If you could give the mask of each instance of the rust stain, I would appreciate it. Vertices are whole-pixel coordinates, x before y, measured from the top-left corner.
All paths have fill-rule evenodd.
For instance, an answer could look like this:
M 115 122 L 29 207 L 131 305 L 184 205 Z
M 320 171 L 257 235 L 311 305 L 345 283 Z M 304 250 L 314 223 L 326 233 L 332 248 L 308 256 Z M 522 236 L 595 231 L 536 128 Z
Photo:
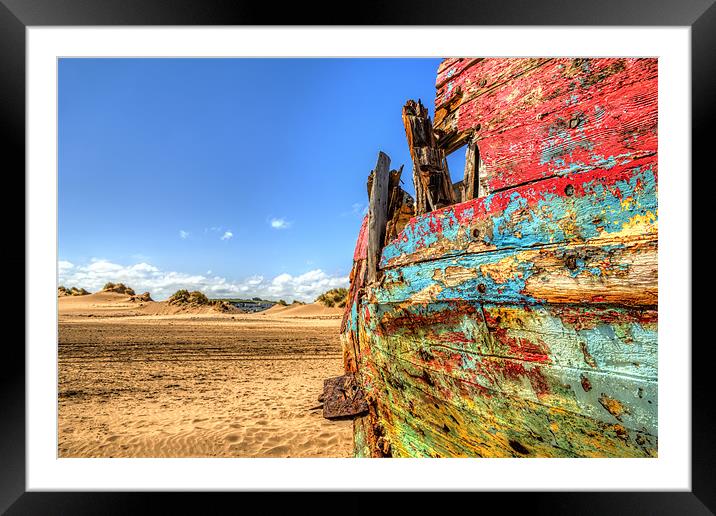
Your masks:
M 580 342 L 580 347 L 585 361 L 589 366 L 593 368 L 597 368 L 597 364 L 593 356 L 589 352 L 586 342 Z
M 606 394 L 602 393 L 598 399 L 599 403 L 611 414 L 618 420 L 622 422 L 622 417 L 628 410 L 621 402 L 611 397 Z
M 591 383 L 586 375 L 582 374 L 581 376 L 580 374 L 580 382 L 584 391 L 587 392 L 591 391 L 592 387 Z

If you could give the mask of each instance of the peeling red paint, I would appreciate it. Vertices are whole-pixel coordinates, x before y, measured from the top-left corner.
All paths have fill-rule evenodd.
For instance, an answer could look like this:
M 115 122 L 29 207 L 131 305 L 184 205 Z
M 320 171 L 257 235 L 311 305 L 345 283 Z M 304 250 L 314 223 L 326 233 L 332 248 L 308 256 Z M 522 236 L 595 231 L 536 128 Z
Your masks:
M 492 335 L 501 344 L 507 346 L 513 355 L 523 360 L 530 362 L 541 362 L 546 363 L 550 362 L 549 350 L 544 342 L 540 339 L 534 342 L 526 338 L 513 337 L 509 335 L 507 327 L 503 326 L 504 322 L 501 315 L 495 316 L 488 312 L 485 315 L 485 320 Z
M 548 60 L 543 64 L 513 76 L 508 85 L 485 89 L 475 88 L 475 80 L 490 74 L 494 59 L 480 61 L 449 81 L 452 88 L 460 87 L 464 93 L 462 102 L 457 109 L 455 123 L 447 119 L 441 128 L 436 114 L 436 126 L 445 130 L 467 131 L 480 125 L 478 144 L 485 174 L 480 180 L 491 192 L 553 175 L 570 164 L 582 164 L 588 168 L 604 163 L 613 166 L 624 160 L 637 160 L 657 151 L 657 97 L 656 92 L 657 70 L 656 59 L 597 59 L 581 60 L 561 58 Z M 505 65 L 519 70 L 529 68 L 527 59 Z M 442 101 L 439 93 L 436 105 Z
M 641 325 L 656 325 L 658 321 L 658 312 L 655 310 L 639 310 L 625 311 L 608 308 L 601 309 L 595 308 L 586 311 L 584 307 L 567 305 L 559 309 L 560 318 L 566 326 L 567 325 L 577 330 L 592 329 L 600 325 L 625 324 L 637 323 Z
M 367 258 L 368 234 L 368 216 L 366 215 L 363 220 L 360 228 L 358 237 L 353 257 L 354 261 L 362 260 Z

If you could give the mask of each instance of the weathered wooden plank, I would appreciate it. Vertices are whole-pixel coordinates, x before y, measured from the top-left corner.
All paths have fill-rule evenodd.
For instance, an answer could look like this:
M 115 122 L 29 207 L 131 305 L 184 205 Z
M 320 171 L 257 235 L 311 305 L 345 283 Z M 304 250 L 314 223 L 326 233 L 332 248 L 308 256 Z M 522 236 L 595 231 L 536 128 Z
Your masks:
M 482 58 L 473 58 L 466 57 L 462 58 L 449 58 L 443 59 L 439 65 L 435 86 L 438 91 L 441 87 L 448 82 L 454 80 L 467 69 L 484 59 Z
M 391 455 L 395 457 L 423 456 L 430 457 L 441 457 L 477 456 L 468 443 L 443 438 L 439 433 L 435 434 L 431 428 L 442 428 L 442 423 L 438 424 L 429 418 L 423 421 L 412 420 L 413 416 L 417 417 L 413 411 L 413 403 L 421 400 L 408 400 L 404 403 L 405 409 L 393 403 L 400 392 L 390 389 L 391 385 L 401 388 L 403 384 L 381 366 L 381 359 L 378 351 L 373 351 L 366 339 L 367 335 L 362 327 L 361 338 L 365 344 L 361 365 L 362 376 L 367 395 L 371 401 L 371 409 L 375 411 L 376 420 L 380 421 L 381 431 L 389 443 Z M 431 397 L 431 404 L 435 403 L 436 408 L 441 404 L 440 408 L 446 413 L 458 411 L 457 407 L 444 404 L 444 400 Z M 482 430 L 479 424 L 473 428 L 478 432 Z M 494 456 L 506 455 L 502 453 Z
M 462 202 L 462 199 L 464 195 L 464 185 L 462 180 L 453 184 L 453 191 L 457 202 Z M 394 238 L 394 239 L 397 238 L 397 234 Z
M 387 269 L 381 287 L 372 291 L 374 300 L 379 303 L 412 302 L 424 302 L 440 300 L 462 300 L 512 304 L 567 303 L 594 303 L 654 307 L 658 299 L 657 241 L 635 239 L 624 241 L 552 246 L 520 251 L 500 251 L 460 256 Z
M 644 58 L 523 58 L 505 59 L 482 59 L 476 66 L 469 67 L 469 72 L 456 75 L 436 90 L 436 112 L 435 129 L 446 133 L 475 128 L 477 123 L 488 132 L 498 124 L 506 124 L 510 117 L 521 111 L 560 97 L 566 93 L 586 97 L 585 93 L 600 95 L 605 81 L 620 81 L 618 87 L 656 77 L 656 59 Z M 458 90 L 462 93 L 457 102 L 450 102 L 453 111 L 441 121 L 439 111 Z M 479 100 L 484 104 L 478 112 L 467 108 L 458 116 L 454 116 L 459 108 L 471 104 L 477 108 L 478 97 L 486 97 Z M 505 92 L 513 94 L 505 100 Z M 481 116 L 482 120 L 474 117 Z
M 620 422 L 610 423 L 530 401 L 509 396 L 493 395 L 476 385 L 451 377 L 440 371 L 427 371 L 399 357 L 388 355 L 378 349 L 372 349 L 368 369 L 372 377 L 373 394 L 389 441 L 402 443 L 399 449 L 420 456 L 487 456 L 491 457 L 512 456 L 571 456 L 575 457 L 602 456 L 640 457 L 656 455 L 656 437 L 646 432 L 627 428 Z M 410 451 L 412 442 L 426 442 L 429 431 L 442 434 L 444 440 L 435 455 L 424 449 Z
M 618 412 L 619 398 L 602 397 L 603 402 L 622 418 L 609 422 L 512 396 L 492 395 L 492 391 L 468 380 L 446 376 L 445 371 L 431 371 L 398 355 L 390 355 L 382 350 L 372 329 L 380 326 L 375 305 L 363 305 L 360 312 L 366 312 L 359 329 L 362 346 L 360 370 L 366 394 L 378 414 L 386 439 L 390 442 L 393 456 L 634 456 L 655 456 L 657 437 L 644 431 L 631 429 L 624 424 L 624 416 Z M 585 390 L 581 377 L 577 388 Z M 413 319 L 413 323 L 419 328 L 421 322 Z M 605 408 L 605 417 L 610 418 Z
M 570 106 L 550 114 L 539 121 L 527 120 L 522 124 L 482 139 L 478 141 L 483 159 L 481 165 L 481 191 L 485 194 L 520 184 L 549 177 L 580 173 L 597 168 L 609 168 L 618 164 L 630 163 L 639 164 L 641 159 L 655 154 L 657 149 L 657 99 L 656 86 L 646 92 L 644 85 L 639 84 L 629 88 L 622 88 L 618 96 L 597 99 L 593 101 L 585 101 L 574 107 Z
M 454 133 L 475 132 L 481 155 L 481 195 L 538 179 L 587 171 L 596 167 L 605 168 L 621 163 L 634 162 L 657 151 L 657 60 L 643 59 L 555 59 L 514 78 L 501 86 L 486 91 L 460 103 L 436 128 L 439 132 Z M 479 66 L 470 68 L 472 74 Z
M 359 352 L 358 347 L 359 344 L 356 330 L 350 326 L 352 311 L 356 309 L 354 302 L 353 307 L 343 314 L 343 321 L 341 329 L 341 345 L 343 352 L 343 370 L 347 373 L 358 373 L 358 356 Z
M 484 94 L 501 86 L 528 72 L 549 62 L 552 58 L 535 58 L 481 59 L 477 58 L 460 64 L 447 67 L 444 72 L 438 75 L 436 83 L 435 116 L 435 128 L 444 129 L 448 126 L 443 120 L 454 109 L 480 95 Z M 459 97 L 451 102 L 452 98 L 456 96 L 455 92 L 459 92 Z
M 655 381 L 657 374 L 657 311 L 608 306 L 537 305 L 533 306 L 483 305 L 477 302 L 456 301 L 429 303 L 377 305 L 372 312 L 370 323 L 372 334 L 388 346 L 387 351 L 397 354 L 422 355 L 429 357 L 438 354 L 461 360 L 463 356 L 490 356 L 574 369 L 587 373 L 612 374 Z
M 512 353 L 525 356 L 541 344 L 550 350 L 550 360 L 554 363 L 571 367 L 589 368 L 599 371 L 656 379 L 658 372 L 658 311 L 654 309 L 632 309 L 610 306 L 583 306 L 561 305 L 526 307 L 495 305 L 483 305 L 483 314 L 491 336 L 489 352 L 508 356 Z
M 656 376 L 637 375 L 600 369 L 596 359 L 608 358 L 614 348 L 613 341 L 605 353 L 604 340 L 590 343 L 560 338 L 547 338 L 537 343 L 526 341 L 512 344 L 501 339 L 493 345 L 493 335 L 473 305 L 467 303 L 451 304 L 441 303 L 437 306 L 426 306 L 426 311 L 434 310 L 430 316 L 411 322 L 407 316 L 412 310 L 398 310 L 400 315 L 394 319 L 391 307 L 368 305 L 369 337 L 371 347 L 410 363 L 426 371 L 449 375 L 489 391 L 494 395 L 508 395 L 577 413 L 607 422 L 613 422 L 615 418 L 629 428 L 642 429 L 652 434 L 656 432 Z M 604 410 L 604 400 L 611 400 L 612 406 L 623 408 L 616 417 Z M 647 357 L 642 352 L 641 357 L 656 370 L 656 356 Z M 616 348 L 616 355 L 628 352 L 623 345 Z M 450 322 L 431 326 L 430 321 L 436 319 Z M 462 319 L 455 313 L 445 313 L 452 308 L 463 313 Z M 548 347 L 547 341 L 554 347 Z
M 380 151 L 375 169 L 372 174 L 372 186 L 369 202 L 368 225 L 367 276 L 369 283 L 376 281 L 378 276 L 378 266 L 384 241 L 387 218 L 387 212 L 390 158 L 384 153 Z
M 523 186 L 445 208 L 411 219 L 401 234 L 384 248 L 380 264 L 383 268 L 465 253 L 476 253 L 502 249 L 522 249 L 563 242 L 581 242 L 597 238 L 625 239 L 640 235 L 657 235 L 657 185 L 656 156 L 646 159 L 641 167 L 618 166 L 608 170 L 598 169 L 573 177 L 558 177 Z
M 420 393 L 402 405 L 407 405 L 407 411 L 399 404 L 389 405 L 385 399 L 381 399 L 378 403 L 378 409 L 385 413 L 385 439 L 390 443 L 390 449 L 392 457 L 429 457 L 433 458 L 450 457 L 481 457 L 488 445 L 491 450 L 500 450 L 491 454 L 496 457 L 505 456 L 511 456 L 509 451 L 494 443 L 487 444 L 487 438 L 479 442 L 471 433 L 459 439 L 450 434 L 450 430 L 446 423 L 441 424 L 433 418 L 417 419 L 417 414 L 410 408 L 420 396 Z M 449 419 L 451 425 L 460 420 L 460 410 L 452 409 L 451 416 L 456 419 Z M 426 401 L 441 401 L 436 399 L 432 400 L 427 393 L 422 393 Z M 477 432 L 483 437 L 485 433 L 478 428 Z M 443 413 L 447 412 L 452 407 L 446 407 Z M 397 393 L 392 397 L 398 397 Z
M 374 348 L 397 360 L 407 362 L 421 372 L 417 377 L 435 392 L 438 385 L 443 385 L 445 389 L 442 394 L 447 397 L 463 391 L 451 391 L 457 382 L 465 382 L 486 396 L 509 396 L 516 399 L 524 399 L 550 407 L 560 409 L 608 423 L 618 422 L 631 429 L 645 431 L 653 435 L 657 432 L 656 412 L 657 394 L 656 381 L 591 370 L 563 367 L 547 363 L 533 362 L 490 355 L 473 354 L 443 347 L 420 348 L 416 349 L 401 345 L 400 338 L 375 338 L 370 342 Z
M 404 457 L 655 457 L 658 439 L 648 434 L 627 430 L 622 425 L 600 423 L 585 419 L 566 417 L 557 412 L 542 411 L 538 413 L 522 412 L 523 417 L 507 422 L 491 417 L 487 411 L 483 417 L 473 415 L 420 389 L 401 391 L 389 385 L 387 389 L 392 394 L 390 401 L 381 406 L 392 413 L 393 418 L 385 423 L 386 439 L 390 441 L 393 456 Z M 522 407 L 514 406 L 515 411 L 526 410 Z

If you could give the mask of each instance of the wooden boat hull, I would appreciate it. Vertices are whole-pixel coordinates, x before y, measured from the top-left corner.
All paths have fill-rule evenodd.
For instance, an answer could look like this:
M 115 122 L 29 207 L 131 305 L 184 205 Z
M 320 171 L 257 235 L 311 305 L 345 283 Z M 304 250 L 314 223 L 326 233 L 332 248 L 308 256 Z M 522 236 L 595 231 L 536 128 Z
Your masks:
M 656 129 L 656 60 L 650 59 L 615 60 L 496 59 L 492 60 L 446 60 L 438 76 L 436 131 L 454 131 L 450 141 L 461 141 L 461 132 L 480 130 L 480 197 L 416 216 L 381 250 L 378 280 L 367 282 L 368 220 L 364 221 L 355 251 L 349 298 L 342 330 L 346 371 L 358 377 L 370 410 L 354 422 L 355 456 L 430 457 L 656 457 L 658 446 L 658 286 L 658 227 Z M 449 90 L 460 92 L 450 99 Z

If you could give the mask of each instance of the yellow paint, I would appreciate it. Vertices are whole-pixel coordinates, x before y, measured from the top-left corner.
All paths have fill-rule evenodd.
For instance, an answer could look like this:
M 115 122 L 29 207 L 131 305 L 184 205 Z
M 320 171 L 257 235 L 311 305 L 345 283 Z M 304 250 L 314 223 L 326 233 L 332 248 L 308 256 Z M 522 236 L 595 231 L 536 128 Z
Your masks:
M 622 211 L 627 211 L 631 209 L 631 207 L 634 203 L 634 198 L 631 196 L 623 198 L 620 203 Z
M 642 237 L 645 235 L 658 233 L 658 220 L 657 213 L 650 210 L 643 214 L 636 214 L 623 224 L 621 230 L 617 232 L 610 232 L 607 239 L 614 241 L 628 239 L 632 237 Z
M 443 288 L 438 284 L 432 284 L 419 292 L 412 296 L 412 302 L 415 303 L 429 302 L 435 300 L 437 295 L 441 292 Z
M 523 253 L 517 253 L 516 255 L 508 256 L 494 263 L 482 265 L 480 267 L 480 271 L 483 276 L 489 277 L 496 283 L 504 284 L 517 278 L 521 278 L 523 274 L 520 268 L 520 264 L 523 260 Z
M 449 287 L 454 287 L 459 285 L 468 280 L 476 277 L 477 273 L 476 269 L 459 266 L 447 266 L 444 270 L 436 269 L 433 275 L 433 279 L 440 282 Z

